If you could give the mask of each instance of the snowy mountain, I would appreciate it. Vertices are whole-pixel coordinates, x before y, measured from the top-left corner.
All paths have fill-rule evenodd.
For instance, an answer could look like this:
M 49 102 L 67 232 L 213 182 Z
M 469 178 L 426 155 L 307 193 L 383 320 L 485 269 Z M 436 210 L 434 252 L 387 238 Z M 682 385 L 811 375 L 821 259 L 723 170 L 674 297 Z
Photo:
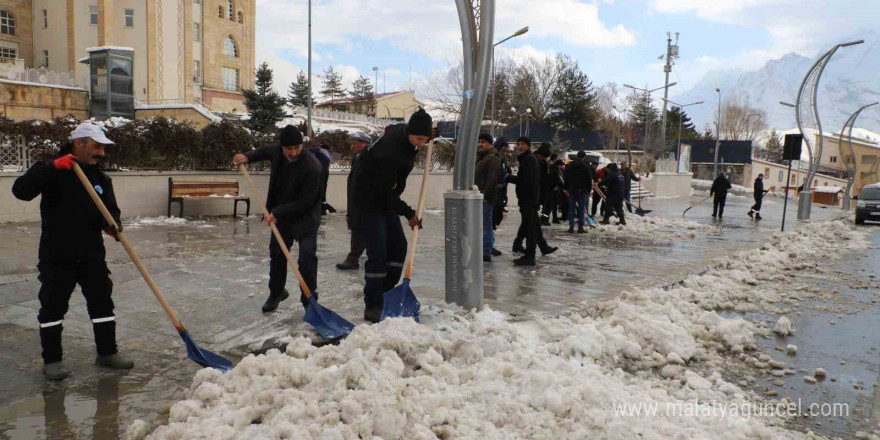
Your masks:
M 688 112 L 701 132 L 707 123 L 712 123 L 717 105 L 716 87 L 721 87 L 722 101 L 734 95 L 749 100 L 749 104 L 766 112 L 768 119 L 768 128 L 783 130 L 795 127 L 796 123 L 793 109 L 780 105 L 779 101 L 794 103 L 800 83 L 817 58 L 829 49 L 830 45 L 810 58 L 792 53 L 768 62 L 759 70 L 750 72 L 722 71 L 710 72 L 690 90 L 673 96 L 672 100 L 679 102 L 689 102 L 705 100 L 707 104 L 686 108 Z M 863 44 L 839 49 L 832 58 L 821 78 L 818 99 L 819 112 L 824 131 L 839 131 L 848 117 L 862 105 L 880 101 L 880 31 L 867 31 L 839 41 L 866 40 Z M 880 105 L 867 110 L 860 115 L 856 125 L 880 133 Z

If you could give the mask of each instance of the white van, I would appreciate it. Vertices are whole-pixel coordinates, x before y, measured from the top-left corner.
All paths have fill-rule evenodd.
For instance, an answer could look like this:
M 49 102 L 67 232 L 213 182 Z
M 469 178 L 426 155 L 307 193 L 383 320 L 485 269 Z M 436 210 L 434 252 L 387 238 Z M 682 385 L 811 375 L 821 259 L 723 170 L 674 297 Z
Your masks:
M 593 151 L 589 151 L 583 150 L 586 154 L 585 160 L 588 162 L 598 163 L 599 169 L 613 162 L 600 153 Z M 571 151 L 567 151 L 564 156 L 566 164 L 577 158 L 578 151 L 573 150 Z

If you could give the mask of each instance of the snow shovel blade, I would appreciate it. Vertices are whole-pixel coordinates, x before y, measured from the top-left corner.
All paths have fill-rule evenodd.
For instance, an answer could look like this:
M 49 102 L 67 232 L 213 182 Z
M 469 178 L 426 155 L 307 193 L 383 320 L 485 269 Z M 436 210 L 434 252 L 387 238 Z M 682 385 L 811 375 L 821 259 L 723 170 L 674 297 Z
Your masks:
M 642 216 L 651 212 L 653 211 L 651 210 L 645 210 L 641 208 L 637 208 L 635 212 L 637 215 Z
M 594 228 L 597 227 L 597 223 L 594 219 L 593 217 L 589 217 L 588 215 L 587 220 L 587 222 L 589 226 Z
M 332 311 L 321 306 L 315 301 L 314 296 L 309 296 L 308 301 L 308 306 L 303 320 L 314 327 L 325 340 L 339 339 L 351 333 L 355 326 L 351 323 Z
M 390 317 L 412 317 L 416 322 L 420 322 L 420 304 L 409 286 L 410 279 L 404 278 L 402 284 L 384 293 L 383 298 L 383 309 L 380 321 Z
M 189 358 L 204 367 L 208 367 L 216 369 L 222 372 L 230 371 L 234 366 L 231 361 L 208 350 L 201 349 L 190 336 L 187 330 L 183 330 L 178 333 L 184 341 L 187 349 L 187 354 Z

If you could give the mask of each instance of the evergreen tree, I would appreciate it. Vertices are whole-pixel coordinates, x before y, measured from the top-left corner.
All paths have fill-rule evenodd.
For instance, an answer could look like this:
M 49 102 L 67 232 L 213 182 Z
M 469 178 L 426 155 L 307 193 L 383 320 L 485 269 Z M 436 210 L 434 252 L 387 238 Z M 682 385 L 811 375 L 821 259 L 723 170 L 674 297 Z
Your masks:
M 577 63 L 573 63 L 560 75 L 558 86 L 551 94 L 551 115 L 550 119 L 557 129 L 565 130 L 580 129 L 590 131 L 596 129 L 597 95 L 588 77 L 579 67 Z
M 307 107 L 309 100 L 309 86 L 307 74 L 301 71 L 297 76 L 296 82 L 292 82 L 289 87 L 287 101 L 290 106 L 296 106 Z M 312 96 L 312 103 L 315 101 L 314 96 Z
M 341 75 L 334 70 L 332 66 L 329 66 L 324 72 L 322 79 L 322 89 L 320 92 L 325 98 L 331 100 L 331 108 L 334 110 L 344 110 L 345 106 L 343 105 L 335 104 L 334 101 L 342 98 L 345 96 L 345 90 L 342 83 L 343 79 Z
M 375 116 L 376 112 L 376 103 L 372 81 L 367 77 L 361 75 L 358 79 L 353 82 L 350 95 L 354 100 L 355 112 L 357 113 Z
M 758 150 L 758 157 L 776 163 L 782 163 L 783 159 L 783 141 L 780 135 L 776 131 L 775 129 L 772 129 L 769 135 L 769 138 L 766 143 L 764 148 Z
M 245 98 L 245 104 L 250 116 L 248 123 L 249 127 L 254 130 L 264 132 L 268 132 L 273 130 L 277 122 L 283 119 L 286 100 L 272 89 L 273 79 L 273 72 L 265 62 L 260 65 L 256 71 L 255 90 L 243 90 L 243 94 Z
M 677 148 L 679 136 L 679 120 L 681 123 L 680 128 L 681 140 L 699 139 L 701 135 L 697 132 L 693 123 L 685 111 L 683 111 L 680 107 L 674 106 L 667 111 L 667 142 L 671 149 Z
M 493 84 L 491 84 L 487 94 L 487 100 L 484 112 L 484 120 L 492 120 L 492 98 L 493 92 L 492 87 L 495 87 L 495 103 L 496 121 L 501 122 L 503 112 L 511 107 L 509 78 L 506 73 L 500 72 L 497 73 Z
M 633 141 L 637 146 L 641 146 L 647 150 L 657 147 L 653 143 L 658 136 L 660 125 L 660 116 L 659 112 L 653 105 L 649 97 L 643 93 L 639 92 L 626 97 L 630 104 L 630 127 L 633 131 Z M 646 126 L 648 135 L 647 139 L 645 138 Z
M 712 129 L 710 125 L 711 124 L 706 123 L 702 134 L 700 138 L 700 139 L 705 140 L 709 140 L 714 141 L 716 138 L 715 133 Z

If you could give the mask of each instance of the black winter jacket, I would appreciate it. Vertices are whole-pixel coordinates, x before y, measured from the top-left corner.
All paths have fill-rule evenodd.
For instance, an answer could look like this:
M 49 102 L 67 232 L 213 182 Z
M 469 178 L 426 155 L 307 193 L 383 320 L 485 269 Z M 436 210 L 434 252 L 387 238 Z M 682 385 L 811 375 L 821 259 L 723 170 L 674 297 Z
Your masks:
M 41 233 L 38 258 L 42 262 L 104 261 L 105 255 L 102 232 L 108 230 L 109 226 L 81 183 L 73 170 L 56 170 L 51 161 L 35 163 L 28 171 L 14 182 L 12 191 L 17 199 L 29 201 L 40 195 Z M 82 169 L 116 222 L 120 225 L 120 211 L 117 205 L 111 179 L 96 167 L 86 165 Z
M 592 183 L 594 179 L 592 168 L 583 160 L 578 158 L 571 161 L 567 166 L 565 172 L 565 179 L 567 190 L 572 191 L 580 190 L 588 193 L 591 188 L 592 190 Z
M 540 201 L 541 179 L 540 172 L 541 168 L 535 155 L 531 151 L 527 151 L 518 156 L 519 167 L 517 176 L 509 176 L 508 180 L 516 184 L 516 193 L 520 207 L 537 207 Z
M 603 183 L 606 188 L 605 194 L 609 201 L 619 201 L 625 199 L 625 179 L 622 173 L 618 170 L 612 171 L 605 167 L 605 176 L 603 180 Z
M 414 162 L 418 149 L 409 141 L 405 123 L 388 126 L 385 132 L 374 144 L 363 151 L 351 173 L 354 180 L 354 191 L 353 196 L 357 209 L 360 213 L 399 214 L 409 219 L 415 216 L 415 212 L 401 197 L 406 187 L 407 179 L 414 166 Z
M 714 195 L 717 197 L 726 197 L 727 193 L 732 187 L 728 179 L 722 173 L 714 180 L 712 186 L 710 190 L 710 196 Z
M 268 210 L 275 216 L 277 220 L 292 225 L 293 238 L 298 240 L 318 231 L 320 225 L 322 197 L 324 181 L 322 165 L 312 152 L 305 148 L 297 161 L 289 164 L 279 145 L 269 145 L 244 153 L 250 163 L 271 160 L 271 168 L 268 193 L 266 202 Z M 279 188 L 278 177 L 284 167 L 292 167 L 290 177 L 287 181 L 287 188 Z M 283 194 L 288 195 L 282 199 Z
M 762 199 L 769 190 L 765 191 L 763 184 L 763 179 L 756 178 L 754 184 L 754 198 L 756 201 Z
M 358 229 L 360 219 L 357 204 L 355 202 L 354 195 L 355 191 L 354 186 L 353 172 L 360 157 L 363 152 L 358 152 L 353 156 L 351 164 L 351 171 L 347 177 L 347 209 L 346 216 L 348 228 L 352 230 Z
M 625 194 L 631 194 L 632 181 L 640 181 L 641 179 L 635 175 L 631 168 L 627 168 L 626 172 L 621 171 L 622 176 L 623 175 L 625 183 Z

